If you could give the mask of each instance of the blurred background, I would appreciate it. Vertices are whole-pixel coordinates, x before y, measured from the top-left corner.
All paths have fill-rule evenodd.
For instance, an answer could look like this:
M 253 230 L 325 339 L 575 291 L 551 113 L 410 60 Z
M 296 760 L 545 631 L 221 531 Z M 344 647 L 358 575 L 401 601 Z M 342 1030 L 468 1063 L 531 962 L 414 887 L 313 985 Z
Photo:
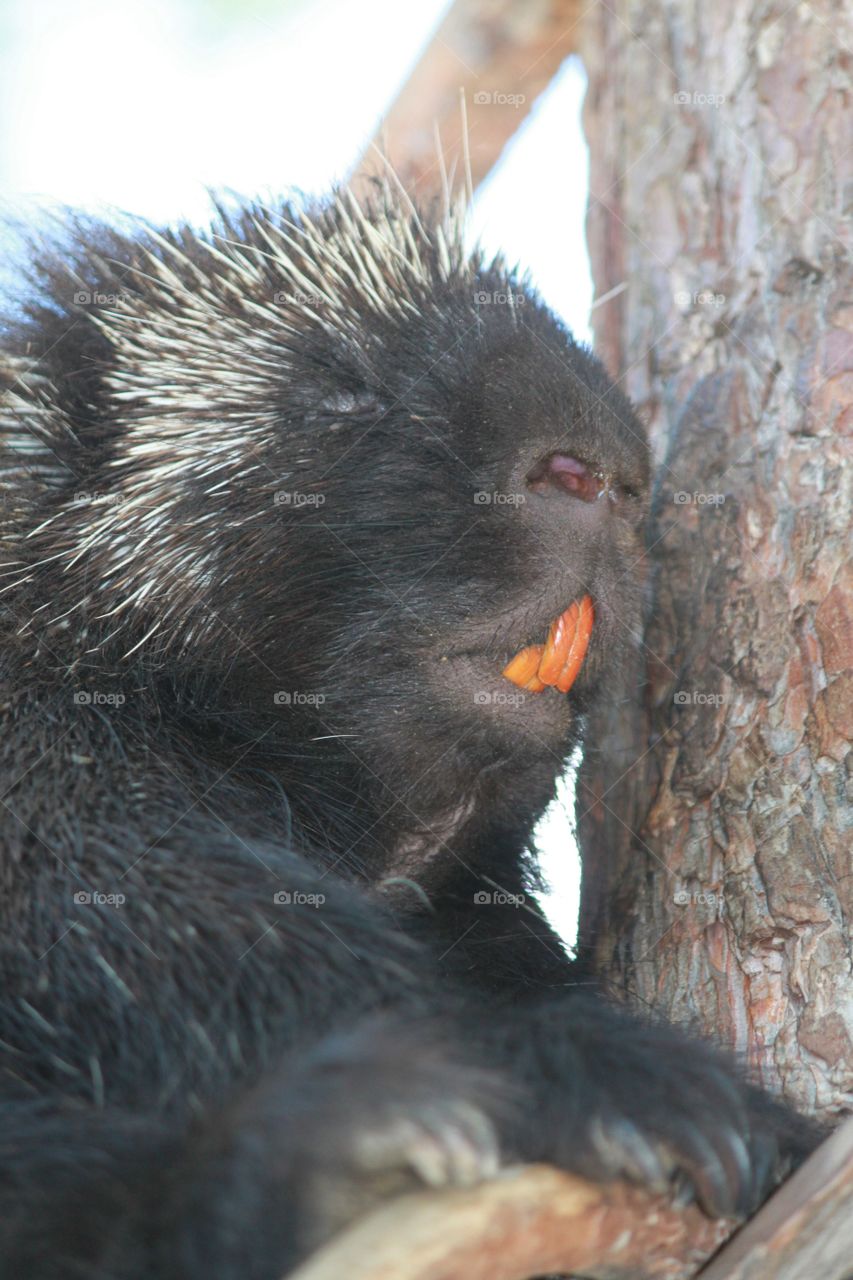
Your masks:
M 431 41 L 450 7 L 447 0 L 362 0 L 358 5 L 339 0 L 23 0 L 0 0 L 0 213 L 29 221 L 39 208 L 71 205 L 101 212 L 123 211 L 161 222 L 207 220 L 210 188 L 264 197 L 295 189 L 316 194 L 348 175 L 382 128 L 383 119 Z M 470 235 L 528 269 L 542 295 L 581 340 L 588 340 L 591 286 L 584 234 L 588 159 L 579 121 L 585 81 L 577 59 L 568 58 L 534 102 L 523 101 L 523 119 L 476 192 Z M 560 800 L 543 822 L 538 837 L 551 890 L 545 907 L 567 942 L 575 939 L 579 880 L 572 826 L 573 786 L 567 779 Z M 476 96 L 484 113 L 502 86 L 484 82 Z M 471 84 L 472 69 L 450 49 L 445 56 L 458 59 L 460 76 Z M 7 250 L 1 283 L 8 288 L 11 271 Z

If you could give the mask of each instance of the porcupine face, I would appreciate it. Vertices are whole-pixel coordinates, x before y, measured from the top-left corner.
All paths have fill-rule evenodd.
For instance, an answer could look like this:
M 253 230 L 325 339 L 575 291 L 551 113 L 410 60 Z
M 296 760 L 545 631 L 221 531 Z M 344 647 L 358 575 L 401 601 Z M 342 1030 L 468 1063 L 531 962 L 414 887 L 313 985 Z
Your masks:
M 576 345 L 532 292 L 499 265 L 465 264 L 445 279 L 435 274 L 407 316 L 361 313 L 359 341 L 324 356 L 311 352 L 317 396 L 304 425 L 311 442 L 303 487 L 322 496 L 320 506 L 286 510 L 287 538 L 300 540 L 299 564 L 314 564 L 320 582 L 334 583 L 335 629 L 317 635 L 311 650 L 329 663 L 313 677 L 326 696 L 323 715 L 330 730 L 346 725 L 345 704 L 391 725 L 399 753 L 420 741 L 426 760 L 452 740 L 479 743 L 486 762 L 497 740 L 547 754 L 552 766 L 575 710 L 589 701 L 602 673 L 637 632 L 642 571 L 641 531 L 649 480 L 644 430 L 596 360 Z M 569 699 L 550 688 L 538 695 L 520 691 L 502 676 L 503 668 L 521 647 L 544 640 L 551 620 L 584 594 L 593 597 L 596 619 L 589 653 Z M 313 598 L 310 576 L 298 607 L 307 617 Z
M 296 735 L 355 735 L 368 768 L 387 776 L 400 756 L 422 748 L 426 762 L 453 742 L 471 745 L 469 764 L 487 766 L 496 749 L 530 728 L 526 749 L 543 754 L 552 773 L 574 714 L 638 621 L 640 533 L 649 474 L 644 434 L 625 399 L 526 287 L 501 266 L 467 258 L 453 226 L 425 227 L 386 195 L 386 203 L 366 219 L 347 196 L 294 224 L 290 211 L 249 210 L 229 220 L 208 243 L 186 231 L 140 248 L 130 238 L 109 241 L 109 266 L 87 263 L 84 236 L 57 324 L 73 331 L 60 339 L 51 319 L 40 370 L 66 387 L 63 402 L 78 445 L 61 445 L 71 469 L 64 487 L 45 496 L 38 517 L 51 516 L 31 545 L 45 560 L 40 591 L 71 613 L 70 634 L 120 665 L 126 653 L 222 674 L 218 695 L 285 718 Z M 572 692 L 524 693 L 500 674 L 520 647 L 543 642 L 550 622 L 583 595 L 595 602 L 591 647 Z M 81 282 L 104 306 L 74 301 Z
M 389 699 L 422 734 L 428 733 L 430 709 L 440 705 L 444 731 L 451 721 L 460 735 L 470 728 L 511 737 L 529 726 L 551 746 L 565 735 L 573 708 L 589 698 L 603 669 L 625 645 L 637 625 L 647 459 L 642 430 L 626 403 L 589 356 L 573 345 L 552 317 L 513 281 L 487 274 L 454 287 L 438 321 L 414 322 L 381 336 L 381 382 L 365 390 L 336 391 L 331 382 L 316 417 L 325 501 L 316 514 L 316 533 L 347 602 L 340 620 L 342 655 L 330 684 L 351 677 L 383 697 L 379 674 L 387 670 Z M 544 640 L 551 620 L 584 594 L 594 598 L 596 618 L 589 653 L 569 700 L 555 690 L 525 694 L 502 677 L 502 670 L 519 648 Z M 512 312 L 500 299 L 512 289 L 519 297 Z M 491 299 L 471 306 L 471 292 Z

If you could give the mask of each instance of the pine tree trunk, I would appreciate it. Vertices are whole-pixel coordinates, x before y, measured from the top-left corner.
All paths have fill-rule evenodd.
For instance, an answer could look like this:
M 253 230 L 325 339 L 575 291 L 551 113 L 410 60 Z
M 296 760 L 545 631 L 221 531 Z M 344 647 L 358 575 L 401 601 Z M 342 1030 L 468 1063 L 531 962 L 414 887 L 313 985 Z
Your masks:
M 697 1029 L 713 1033 L 747 1055 L 763 1079 L 802 1103 L 830 1113 L 850 1098 L 853 1081 L 853 986 L 849 924 L 853 907 L 853 837 L 846 769 L 853 708 L 853 602 L 849 569 L 853 409 L 853 275 L 849 259 L 853 208 L 853 10 L 830 0 L 791 5 L 788 0 L 621 0 L 589 11 L 582 49 L 591 81 L 585 116 L 592 157 L 589 227 L 597 296 L 628 284 L 596 310 L 598 349 L 649 422 L 657 469 L 649 558 L 649 610 L 645 638 L 626 689 L 592 725 L 579 788 L 580 830 L 586 869 L 583 915 L 597 927 L 579 940 L 614 987 Z

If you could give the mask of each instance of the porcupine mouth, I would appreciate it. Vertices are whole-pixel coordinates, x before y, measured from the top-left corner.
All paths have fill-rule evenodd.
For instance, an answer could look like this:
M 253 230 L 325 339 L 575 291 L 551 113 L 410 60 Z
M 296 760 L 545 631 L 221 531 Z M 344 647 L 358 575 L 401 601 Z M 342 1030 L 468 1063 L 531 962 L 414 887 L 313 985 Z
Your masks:
M 573 601 L 549 625 L 544 640 L 519 643 L 505 635 L 485 638 L 482 645 L 473 645 L 470 636 L 465 647 L 442 655 L 443 684 L 454 689 L 461 699 L 498 711 L 503 708 L 516 713 L 522 708 L 535 708 L 535 720 L 552 721 L 559 726 L 570 717 L 569 698 L 554 695 L 567 694 L 583 671 L 594 623 L 594 606 L 589 595 Z M 535 627 L 522 634 L 542 636 L 542 627 Z
M 586 656 L 594 622 L 594 607 L 590 596 L 585 595 L 578 601 L 573 601 L 551 624 L 544 644 L 532 644 L 521 649 L 503 669 L 502 675 L 513 684 L 535 694 L 539 694 L 549 687 L 555 688 L 562 693 L 568 693 L 577 678 Z

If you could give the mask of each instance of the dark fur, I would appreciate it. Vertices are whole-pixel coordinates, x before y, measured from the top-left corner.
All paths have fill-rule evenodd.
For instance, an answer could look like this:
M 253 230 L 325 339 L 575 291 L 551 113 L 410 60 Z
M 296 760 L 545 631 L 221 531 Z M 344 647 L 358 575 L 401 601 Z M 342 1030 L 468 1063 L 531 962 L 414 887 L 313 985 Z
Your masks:
M 3 670 L 2 947 L 0 1276 L 28 1280 L 275 1280 L 354 1214 L 420 1180 L 470 1182 L 501 1160 L 546 1160 L 602 1180 L 622 1174 L 695 1195 L 710 1213 L 747 1213 L 810 1140 L 795 1118 L 744 1085 L 716 1052 L 573 992 L 571 964 L 529 895 L 528 845 L 589 705 L 638 624 L 641 539 L 649 466 L 642 428 L 601 367 L 501 265 L 471 260 L 442 272 L 437 240 L 385 191 L 371 217 L 380 230 L 408 218 L 429 279 L 393 285 L 413 303 L 405 315 L 376 304 L 355 278 L 342 291 L 349 319 L 274 300 L 296 284 L 269 241 L 296 213 L 246 210 L 218 224 L 219 259 L 188 229 L 159 240 L 80 224 L 35 261 L 31 304 L 7 326 L 0 372 L 7 389 Z M 589 659 L 568 699 L 550 691 L 514 706 L 473 696 L 513 691 L 499 673 L 507 659 L 583 591 L 594 594 L 597 617 Z M 610 494 L 590 503 L 525 488 L 530 467 L 557 447 L 599 471 Z M 344 215 L 337 205 L 313 211 L 318 236 L 332 236 Z M 475 491 L 523 493 L 520 505 L 475 504 Z M 323 496 L 322 507 L 275 505 L 278 491 Z M 525 292 L 517 306 L 476 303 L 475 293 Z M 311 259 L 307 233 L 291 228 L 293 261 Z M 497 890 L 527 896 L 523 906 L 477 902 Z M 101 305 L 74 300 L 79 289 L 121 297 Z M 79 893 L 124 895 L 124 903 L 74 901 Z M 88 542 L 107 506 L 113 526 Z

